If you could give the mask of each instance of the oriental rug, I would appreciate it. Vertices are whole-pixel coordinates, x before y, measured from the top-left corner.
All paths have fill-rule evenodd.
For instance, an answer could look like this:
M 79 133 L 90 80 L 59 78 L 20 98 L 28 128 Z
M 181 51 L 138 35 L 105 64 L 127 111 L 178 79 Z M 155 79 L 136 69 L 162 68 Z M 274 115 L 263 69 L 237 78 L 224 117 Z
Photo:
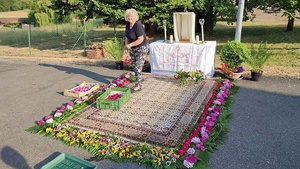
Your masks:
M 166 77 L 149 74 L 144 74 L 144 78 L 142 91 L 131 93 L 130 98 L 120 110 L 115 110 L 97 109 L 95 103 L 82 110 L 74 117 L 67 120 L 67 124 L 73 126 L 96 131 L 100 133 L 105 133 L 115 135 L 131 141 L 144 142 L 155 145 L 174 147 L 183 141 L 184 137 L 183 136 L 190 126 L 196 123 L 209 99 L 211 97 L 212 91 L 218 82 L 211 80 L 202 80 L 199 84 L 195 84 L 191 81 L 186 88 L 179 86 L 179 81 L 171 77 Z M 130 87 L 134 86 L 134 83 L 130 83 L 125 87 Z

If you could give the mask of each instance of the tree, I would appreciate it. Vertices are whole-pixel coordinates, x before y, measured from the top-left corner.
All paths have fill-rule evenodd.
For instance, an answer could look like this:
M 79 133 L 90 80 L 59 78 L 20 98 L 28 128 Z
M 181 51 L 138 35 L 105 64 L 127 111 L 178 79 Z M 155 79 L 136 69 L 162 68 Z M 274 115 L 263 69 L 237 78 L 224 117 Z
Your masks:
M 294 23 L 296 11 L 300 12 L 300 0 L 267 0 L 265 1 L 260 3 L 260 9 L 264 10 L 268 7 L 276 7 L 281 9 L 284 10 L 283 15 L 284 16 L 288 18 L 288 22 L 287 24 L 286 31 L 293 31 L 294 25 Z
M 32 1 L 30 0 L 1 0 L 0 7 L 0 12 L 10 11 L 14 11 L 26 9 L 29 9 L 31 5 Z
M 10 0 L 1 0 L 0 7 L 0 12 L 3 12 L 10 11 Z
M 53 23 L 55 19 L 54 15 L 54 11 L 47 6 L 49 6 L 51 5 L 51 1 L 49 0 L 35 0 L 33 4 L 29 13 L 29 17 L 28 18 L 30 23 L 32 23 L 38 26 L 42 26 L 49 25 Z
M 229 23 L 232 23 L 236 21 L 237 8 L 235 4 L 234 0 L 151 0 L 147 1 L 127 0 L 64 0 L 52 0 L 52 9 L 57 10 L 61 16 L 74 13 L 80 14 L 88 19 L 96 15 L 97 16 L 107 17 L 112 23 L 124 23 L 124 13 L 126 9 L 131 8 L 137 9 L 140 18 L 145 26 L 146 30 L 150 36 L 154 36 L 155 30 L 163 30 L 162 20 L 167 20 L 168 22 L 167 26 L 169 30 L 173 28 L 173 12 L 196 12 L 196 26 L 198 27 L 197 32 L 200 28 L 198 21 L 200 17 L 205 19 L 205 30 L 212 34 L 213 30 L 218 18 L 225 20 Z M 245 10 L 251 11 L 256 1 L 252 2 L 246 3 Z M 247 12 L 245 12 L 244 19 L 249 19 L 246 17 Z M 86 9 L 82 8 L 84 5 Z
M 90 0 L 51 0 L 52 4 L 48 7 L 54 10 L 57 15 L 57 20 L 62 23 L 66 20 L 64 19 L 67 18 L 71 16 L 71 14 L 75 14 L 78 18 L 82 19 L 86 19 L 88 7 Z

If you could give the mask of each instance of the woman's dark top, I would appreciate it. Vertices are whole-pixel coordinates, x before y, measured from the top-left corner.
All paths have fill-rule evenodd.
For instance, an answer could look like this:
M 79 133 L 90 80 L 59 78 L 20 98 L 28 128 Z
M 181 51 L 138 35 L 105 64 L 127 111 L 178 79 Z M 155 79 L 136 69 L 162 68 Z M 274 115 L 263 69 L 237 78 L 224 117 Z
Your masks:
M 138 46 L 134 46 L 131 48 L 136 48 L 147 44 L 148 43 L 146 37 L 146 36 L 143 25 L 138 21 L 137 20 L 131 29 L 130 28 L 130 24 L 128 21 L 126 24 L 126 30 L 125 35 L 128 39 L 130 44 L 132 42 L 133 42 L 137 40 L 139 36 L 144 36 L 144 41 L 140 44 Z

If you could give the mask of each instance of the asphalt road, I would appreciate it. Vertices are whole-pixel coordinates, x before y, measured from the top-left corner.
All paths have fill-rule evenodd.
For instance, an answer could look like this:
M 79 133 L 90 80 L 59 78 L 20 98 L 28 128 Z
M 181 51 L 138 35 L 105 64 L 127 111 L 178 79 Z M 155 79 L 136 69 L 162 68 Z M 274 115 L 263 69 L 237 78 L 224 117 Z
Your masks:
M 34 125 L 34 121 L 40 119 L 71 99 L 62 95 L 63 90 L 71 88 L 84 81 L 105 84 L 116 78 L 125 71 L 115 69 L 109 66 L 102 67 L 81 65 L 40 63 L 27 61 L 8 59 L 0 59 L 0 94 L 1 92 L 0 103 L 1 108 L 0 117 L 0 169 L 7 169 L 13 168 L 18 169 L 24 169 L 39 168 L 54 158 L 61 152 L 65 152 L 96 163 L 100 169 L 138 169 L 147 168 L 134 163 L 117 163 L 107 160 L 96 161 L 86 150 L 75 147 L 65 145 L 60 141 L 27 132 L 26 129 Z M 300 107 L 300 79 L 272 77 L 264 77 L 260 82 L 254 82 L 247 79 L 239 80 L 238 84 L 240 87 L 239 93 L 235 96 L 235 104 L 231 107 L 234 114 L 234 119 L 231 124 L 230 128 L 231 130 L 225 142 L 212 156 L 210 163 L 213 169 L 223 168 L 233 169 L 258 168 L 283 169 L 300 168 Z

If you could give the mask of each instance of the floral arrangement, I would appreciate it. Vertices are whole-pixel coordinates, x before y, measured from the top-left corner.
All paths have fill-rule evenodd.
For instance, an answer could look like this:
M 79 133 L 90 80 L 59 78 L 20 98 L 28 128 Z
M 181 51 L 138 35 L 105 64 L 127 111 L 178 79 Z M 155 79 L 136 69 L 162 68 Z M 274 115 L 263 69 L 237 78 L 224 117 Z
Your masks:
M 189 78 L 192 78 L 190 79 L 194 80 L 195 84 L 198 84 L 200 81 L 205 79 L 206 77 L 202 71 L 200 70 L 193 71 L 191 72 L 187 72 L 182 69 L 180 71 L 176 71 L 174 75 L 175 80 L 176 79 L 179 79 L 180 81 L 180 86 L 186 86 Z
M 127 66 L 131 66 L 132 60 L 130 57 L 126 57 L 124 60 L 125 65 Z
M 204 72 L 201 71 L 201 70 L 197 70 L 192 72 L 191 73 L 190 71 L 189 76 L 194 80 L 195 84 L 198 84 L 200 81 L 205 79 L 206 77 L 204 73 Z
M 222 63 L 221 66 L 221 70 L 224 75 L 225 73 L 225 75 L 230 77 L 233 76 L 234 73 L 240 73 L 245 71 L 243 67 L 244 66 L 240 66 L 236 67 L 235 66 L 231 67 L 228 63 Z
M 73 93 L 86 92 L 92 89 L 92 87 L 96 86 L 96 84 L 92 83 L 84 83 L 80 85 L 71 89 L 70 92 Z
M 194 164 L 199 160 L 199 153 L 206 151 L 206 143 L 208 143 L 211 134 L 212 134 L 214 127 L 218 121 L 218 117 L 219 118 L 222 111 L 221 107 L 225 105 L 225 99 L 229 97 L 231 87 L 233 86 L 232 82 L 228 80 L 224 80 L 223 85 L 220 81 L 218 84 L 218 88 L 214 90 L 212 96 L 206 106 L 196 127 L 190 135 L 185 141 L 178 152 L 179 156 L 184 159 L 183 164 L 186 168 L 193 168 Z
M 123 92 L 112 91 L 106 98 L 106 100 L 116 100 L 120 99 L 123 95 Z
M 209 159 L 209 154 L 212 153 L 222 138 L 222 134 L 225 134 L 229 127 L 230 113 L 228 108 L 233 102 L 231 94 L 237 91 L 238 88 L 232 89 L 235 85 L 230 81 L 221 79 L 216 87 L 203 112 L 199 112 L 199 118 L 196 124 L 190 127 L 190 129 L 185 133 L 190 133 L 181 145 L 179 145 L 175 148 L 162 147 L 149 145 L 145 143 L 135 143 L 128 141 L 126 141 L 118 137 L 106 134 L 101 134 L 91 130 L 80 129 L 75 127 L 69 126 L 64 124 L 64 120 L 74 115 L 79 111 L 93 103 L 106 89 L 119 86 L 115 83 L 104 86 L 86 96 L 80 97 L 63 105 L 51 114 L 38 121 L 36 125 L 27 130 L 34 133 L 38 133 L 61 140 L 66 144 L 77 146 L 87 149 L 92 154 L 99 159 L 106 158 L 122 162 L 128 161 L 137 162 L 140 164 L 145 164 L 152 165 L 153 168 L 158 169 L 167 168 L 171 169 L 180 168 L 202 168 L 208 165 Z M 130 77 L 134 73 L 130 72 L 121 76 Z

